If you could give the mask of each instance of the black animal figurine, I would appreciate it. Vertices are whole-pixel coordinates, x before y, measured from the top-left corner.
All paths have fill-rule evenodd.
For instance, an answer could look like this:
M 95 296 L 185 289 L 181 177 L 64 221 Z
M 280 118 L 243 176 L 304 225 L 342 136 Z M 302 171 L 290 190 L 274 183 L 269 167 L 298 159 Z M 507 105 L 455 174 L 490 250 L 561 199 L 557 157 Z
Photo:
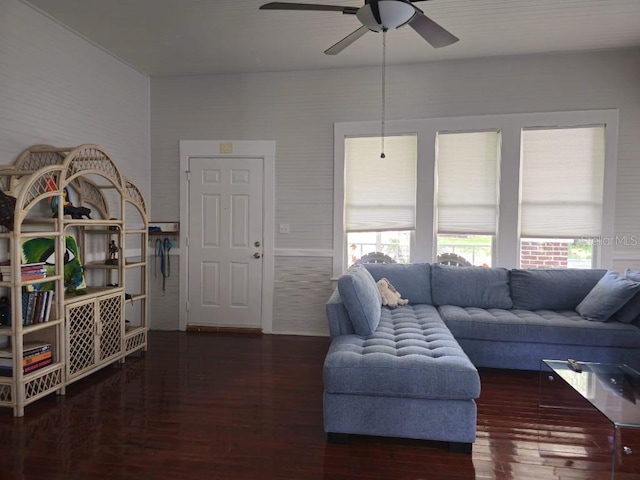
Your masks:
M 70 215 L 72 219 L 82 219 L 83 215 L 87 217 L 87 219 L 91 219 L 91 209 L 84 207 L 77 207 L 70 204 L 66 204 L 68 205 L 64 205 L 64 211 L 63 209 L 65 215 Z

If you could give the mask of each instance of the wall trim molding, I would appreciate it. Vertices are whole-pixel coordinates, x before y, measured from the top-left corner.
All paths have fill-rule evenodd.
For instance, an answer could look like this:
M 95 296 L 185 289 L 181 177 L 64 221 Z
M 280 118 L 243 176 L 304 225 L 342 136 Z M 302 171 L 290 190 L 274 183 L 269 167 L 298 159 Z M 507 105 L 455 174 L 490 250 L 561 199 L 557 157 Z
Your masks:
M 334 251 L 329 249 L 296 249 L 284 248 L 280 249 L 276 248 L 274 251 L 274 257 L 324 257 L 333 258 L 334 254 Z

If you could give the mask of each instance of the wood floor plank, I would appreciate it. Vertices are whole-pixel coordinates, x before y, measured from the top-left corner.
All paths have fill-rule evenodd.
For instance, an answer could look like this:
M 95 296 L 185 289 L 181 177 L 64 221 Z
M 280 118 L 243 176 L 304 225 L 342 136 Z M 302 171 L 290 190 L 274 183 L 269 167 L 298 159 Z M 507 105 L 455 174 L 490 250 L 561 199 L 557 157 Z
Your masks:
M 247 336 L 205 333 L 149 332 L 149 352 L 107 368 L 68 387 L 66 396 L 51 395 L 27 407 L 24 418 L 12 418 L 10 409 L 0 410 L 0 480 L 61 479 L 282 480 L 474 480 L 608 480 L 614 437 L 610 424 L 597 412 L 538 408 L 539 380 L 537 372 L 480 369 L 482 392 L 478 402 L 477 438 L 472 455 L 450 453 L 443 443 L 375 437 L 353 436 L 347 445 L 328 444 L 322 426 L 322 363 L 330 342 L 327 338 L 294 336 Z M 635 454 L 617 459 L 625 469 L 617 478 L 623 480 L 640 479 L 640 435 L 623 434 L 621 441 L 632 446 Z

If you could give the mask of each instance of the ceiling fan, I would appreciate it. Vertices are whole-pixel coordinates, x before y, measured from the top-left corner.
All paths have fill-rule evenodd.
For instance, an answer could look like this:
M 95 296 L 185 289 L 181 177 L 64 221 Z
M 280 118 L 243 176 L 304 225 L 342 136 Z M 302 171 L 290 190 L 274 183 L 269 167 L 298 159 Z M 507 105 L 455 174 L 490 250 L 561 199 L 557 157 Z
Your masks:
M 323 52 L 329 55 L 335 55 L 339 53 L 369 31 L 379 32 L 397 28 L 407 24 L 412 28 L 432 46 L 438 48 L 450 45 L 460 40 L 448 31 L 425 15 L 423 11 L 413 4 L 417 2 L 427 0 L 365 0 L 365 4 L 361 7 L 298 3 L 278 2 L 272 2 L 264 4 L 259 8 L 264 10 L 337 11 L 347 15 L 356 15 L 362 26 Z

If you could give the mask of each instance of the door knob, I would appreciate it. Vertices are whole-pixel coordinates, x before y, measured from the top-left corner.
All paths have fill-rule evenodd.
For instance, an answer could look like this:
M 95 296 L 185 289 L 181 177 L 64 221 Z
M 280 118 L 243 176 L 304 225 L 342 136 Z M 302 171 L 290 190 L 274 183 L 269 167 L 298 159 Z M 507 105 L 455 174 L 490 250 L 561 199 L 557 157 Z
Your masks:
M 259 241 L 255 241 L 257 242 L 254 242 L 254 245 L 256 248 L 261 246 L 261 243 Z
M 254 253 L 253 257 L 257 259 L 261 258 L 261 254 L 257 252 L 255 253 Z

